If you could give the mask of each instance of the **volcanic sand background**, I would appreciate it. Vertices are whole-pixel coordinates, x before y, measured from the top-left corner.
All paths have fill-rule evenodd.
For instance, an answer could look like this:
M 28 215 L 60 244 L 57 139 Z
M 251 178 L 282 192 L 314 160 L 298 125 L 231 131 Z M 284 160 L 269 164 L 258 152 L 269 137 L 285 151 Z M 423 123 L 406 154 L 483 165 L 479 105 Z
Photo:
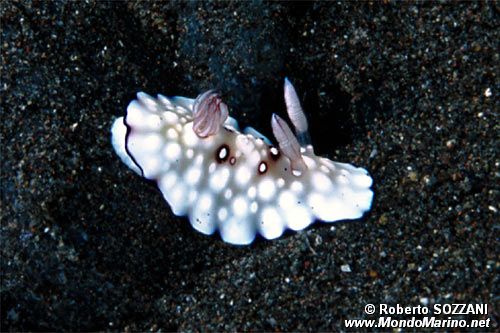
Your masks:
M 364 304 L 421 305 L 440 303 L 488 303 L 493 326 L 498 319 L 498 253 L 499 153 L 498 92 L 499 55 L 498 2 L 478 3 L 295 3 L 229 2 L 203 3 L 43 2 L 5 1 L 0 3 L 2 68 L 1 75 L 1 330 L 344 330 L 343 319 L 379 317 L 364 314 Z M 109 131 L 113 120 L 122 114 L 137 91 L 194 97 L 208 88 L 222 89 L 231 113 L 244 126 L 251 125 L 271 136 L 270 119 L 273 111 L 285 115 L 282 86 L 285 75 L 295 84 L 308 117 L 317 154 L 367 168 L 373 177 L 375 198 L 372 209 L 361 221 L 315 225 L 300 233 L 289 233 L 275 241 L 258 240 L 252 246 L 238 247 L 223 243 L 217 235 L 207 237 L 193 230 L 185 218 L 174 216 L 156 188 L 125 167 L 112 150 Z

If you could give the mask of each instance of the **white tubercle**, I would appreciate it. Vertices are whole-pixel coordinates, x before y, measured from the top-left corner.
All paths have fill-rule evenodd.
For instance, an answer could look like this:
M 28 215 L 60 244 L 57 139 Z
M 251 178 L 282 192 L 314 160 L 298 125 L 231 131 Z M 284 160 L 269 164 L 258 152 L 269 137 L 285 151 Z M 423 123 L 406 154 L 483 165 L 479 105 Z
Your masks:
M 372 180 L 365 169 L 315 156 L 311 145 L 300 146 L 288 125 L 280 118 L 273 116 L 273 131 L 278 140 L 280 148 L 269 146 L 267 138 L 252 128 L 240 133 L 237 122 L 227 115 L 227 107 L 211 92 L 199 96 L 197 100 L 183 97 L 167 97 L 160 95 L 156 99 L 141 92 L 128 106 L 126 116 L 116 119 L 111 129 L 113 147 L 123 162 L 138 174 L 155 181 L 175 215 L 187 215 L 193 227 L 201 233 L 211 234 L 218 230 L 223 240 L 229 243 L 241 245 L 252 243 L 257 233 L 268 239 L 274 239 L 281 236 L 286 229 L 303 230 L 316 219 L 328 222 L 359 218 L 370 208 L 373 195 L 371 188 Z M 289 95 L 287 105 L 294 108 L 292 121 L 298 134 L 303 130 L 307 133 L 307 123 L 291 83 L 285 82 L 285 97 Z M 196 114 L 200 115 L 201 125 L 193 127 Z

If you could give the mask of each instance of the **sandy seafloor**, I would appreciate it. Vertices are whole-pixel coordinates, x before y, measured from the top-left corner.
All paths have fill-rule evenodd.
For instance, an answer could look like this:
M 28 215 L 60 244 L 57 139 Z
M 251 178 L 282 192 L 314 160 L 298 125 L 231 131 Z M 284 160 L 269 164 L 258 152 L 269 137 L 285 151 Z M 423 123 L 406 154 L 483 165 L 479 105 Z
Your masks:
M 488 303 L 488 316 L 457 316 L 462 319 L 491 318 L 492 327 L 499 321 L 499 120 L 499 3 L 305 3 L 221 2 L 217 3 L 159 2 L 57 2 L 1 1 L 1 23 L 1 330 L 220 331 L 234 330 L 277 331 L 344 331 L 343 319 L 379 319 L 364 313 L 365 303 L 433 306 L 437 303 Z M 274 241 L 257 240 L 252 246 L 236 247 L 223 243 L 218 235 L 208 237 L 193 230 L 186 218 L 174 216 L 154 185 L 141 179 L 118 160 L 110 144 L 110 125 L 124 110 L 137 91 L 194 97 L 212 86 L 223 91 L 231 113 L 243 126 L 251 125 L 269 135 L 272 111 L 284 115 L 282 84 L 286 75 L 294 82 L 310 120 L 312 139 L 318 154 L 367 168 L 373 177 L 375 197 L 372 210 L 361 220 L 328 225 L 317 223 L 300 233 L 289 233 Z

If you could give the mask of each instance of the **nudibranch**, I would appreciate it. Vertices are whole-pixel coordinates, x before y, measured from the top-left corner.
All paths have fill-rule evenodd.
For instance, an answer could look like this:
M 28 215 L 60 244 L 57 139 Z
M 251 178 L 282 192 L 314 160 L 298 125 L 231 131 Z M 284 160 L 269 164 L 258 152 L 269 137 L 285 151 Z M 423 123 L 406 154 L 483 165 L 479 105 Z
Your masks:
M 128 106 L 126 115 L 115 120 L 112 127 L 112 143 L 116 152 L 124 163 L 141 176 L 155 181 L 175 215 L 188 215 L 191 225 L 200 232 L 209 235 L 218 230 L 224 242 L 241 245 L 252 243 L 257 233 L 268 239 L 274 239 L 282 235 L 285 229 L 302 230 L 316 220 L 327 222 L 359 218 L 370 208 L 373 195 L 371 190 L 372 180 L 366 170 L 349 164 L 335 162 L 315 155 L 308 131 L 308 124 L 295 89 L 289 81 L 285 79 L 284 94 L 288 115 L 295 130 L 295 134 L 285 121 L 276 114 L 272 115 L 271 125 L 279 146 L 273 146 L 270 140 L 250 126 L 240 133 L 236 120 L 228 116 L 228 108 L 216 91 L 210 90 L 193 99 L 182 97 L 168 98 L 159 94 L 156 99 L 142 92 Z

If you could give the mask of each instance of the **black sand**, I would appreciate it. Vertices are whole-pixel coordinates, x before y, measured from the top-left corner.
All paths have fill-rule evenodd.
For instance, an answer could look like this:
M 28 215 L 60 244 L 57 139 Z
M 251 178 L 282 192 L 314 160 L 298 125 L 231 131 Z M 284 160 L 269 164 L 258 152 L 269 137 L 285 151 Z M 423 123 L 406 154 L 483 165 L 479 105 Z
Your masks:
M 0 4 L 2 38 L 1 107 L 1 330 L 142 330 L 241 330 L 332 331 L 345 330 L 343 319 L 378 318 L 364 314 L 364 304 L 421 305 L 440 303 L 488 303 L 491 323 L 498 321 L 499 219 L 499 101 L 498 2 L 438 4 L 352 3 L 169 3 L 45 2 L 5 1 Z M 242 126 L 251 125 L 269 135 L 272 111 L 283 115 L 282 82 L 287 75 L 299 92 L 312 126 L 311 134 L 318 154 L 368 168 L 374 179 L 375 198 L 372 210 L 361 220 L 327 225 L 318 223 L 301 233 L 288 233 L 277 241 L 259 240 L 247 248 L 225 245 L 218 236 L 207 237 L 194 231 L 186 219 L 174 216 L 153 185 L 142 180 L 121 163 L 111 148 L 109 128 L 138 91 L 194 97 L 206 88 L 221 88 L 232 113 Z

